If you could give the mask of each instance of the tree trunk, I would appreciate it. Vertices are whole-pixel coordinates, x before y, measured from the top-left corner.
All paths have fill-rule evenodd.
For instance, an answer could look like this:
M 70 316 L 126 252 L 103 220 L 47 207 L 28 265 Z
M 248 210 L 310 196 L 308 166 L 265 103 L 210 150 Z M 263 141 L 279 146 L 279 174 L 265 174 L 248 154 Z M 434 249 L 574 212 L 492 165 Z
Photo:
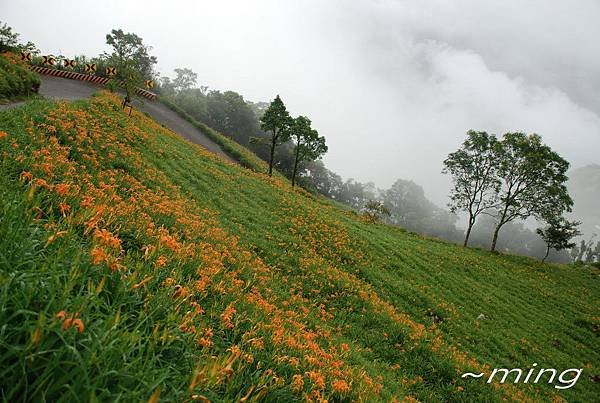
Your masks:
M 299 142 L 296 148 L 296 153 L 293 170 L 292 181 L 292 189 L 295 185 L 295 180 L 297 172 L 298 161 L 299 157 L 299 144 L 300 146 Z
M 468 245 L 468 241 L 472 230 L 472 228 L 474 224 L 470 221 L 468 225 L 467 231 L 466 234 L 463 245 L 463 247 L 466 247 Z
M 547 258 L 549 254 L 550 248 L 550 246 L 547 246 L 547 250 L 545 255 L 543 259 L 542 258 L 542 263 L 545 262 L 545 261 Z
M 503 224 L 498 224 L 495 229 L 492 242 L 490 251 L 495 251 L 499 232 L 500 229 Z
M 272 176 L 273 166 L 274 154 L 276 142 L 275 131 L 272 138 L 271 148 L 270 151 L 269 170 L 269 176 Z
M 504 203 L 504 207 L 502 215 L 499 220 L 494 232 L 492 243 L 490 251 L 495 251 L 499 232 L 500 228 L 508 221 L 511 221 L 509 220 L 505 221 L 507 217 L 507 213 L 509 206 L 510 195 L 509 195 Z

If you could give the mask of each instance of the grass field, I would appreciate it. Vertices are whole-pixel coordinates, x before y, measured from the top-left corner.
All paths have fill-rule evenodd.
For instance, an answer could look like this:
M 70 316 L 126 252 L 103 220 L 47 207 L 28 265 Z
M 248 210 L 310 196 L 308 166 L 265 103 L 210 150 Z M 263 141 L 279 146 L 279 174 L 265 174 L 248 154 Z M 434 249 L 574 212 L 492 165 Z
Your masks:
M 231 164 L 186 141 L 137 112 L 130 119 L 120 111 L 117 98 L 105 93 L 89 101 L 70 104 L 36 100 L 23 107 L 0 113 L 0 386 L 3 400 L 55 400 L 274 401 L 312 400 L 415 401 L 598 401 L 600 386 L 592 378 L 600 373 L 600 289 L 597 269 L 545 264 L 527 258 L 500 255 L 425 238 L 399 229 L 366 222 L 359 216 L 300 190 L 292 191 L 288 182 Z M 545 368 L 584 368 L 577 385 L 561 391 L 548 384 L 503 384 L 459 378 L 464 371 L 489 373 L 492 368 L 530 368 L 534 362 Z M 476 320 L 482 312 L 488 320 Z

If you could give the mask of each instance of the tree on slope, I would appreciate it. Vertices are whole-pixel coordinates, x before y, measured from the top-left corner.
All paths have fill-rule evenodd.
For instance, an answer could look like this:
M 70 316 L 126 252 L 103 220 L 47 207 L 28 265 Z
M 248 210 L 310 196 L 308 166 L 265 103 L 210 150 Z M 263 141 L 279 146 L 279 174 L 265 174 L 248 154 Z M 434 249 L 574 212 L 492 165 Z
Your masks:
M 0 53 L 9 52 L 30 52 L 34 54 L 40 53 L 36 47 L 33 43 L 29 41 L 25 44 L 20 43 L 19 38 L 20 34 L 13 31 L 11 27 L 5 23 L 0 21 Z
M 150 56 L 149 53 L 152 48 L 143 43 L 143 39 L 134 33 L 126 33 L 121 29 L 113 29 L 110 34 L 106 34 L 106 43 L 114 48 L 111 54 L 105 54 L 103 55 L 117 66 L 117 76 L 123 79 L 127 78 L 125 74 L 124 68 L 134 68 L 139 74 L 142 79 L 153 79 L 153 68 L 157 61 L 156 56 Z
M 260 119 L 261 125 L 261 129 L 271 134 L 269 141 L 270 145 L 269 164 L 269 176 L 272 176 L 274 157 L 276 146 L 285 143 L 289 138 L 289 128 L 292 123 L 292 119 L 278 94 L 271 103 L 263 115 Z
M 12 31 L 12 28 L 5 23 L 0 22 L 0 53 L 12 51 L 17 47 L 19 34 Z
M 554 249 L 558 251 L 565 249 L 573 248 L 576 244 L 570 240 L 582 233 L 576 228 L 580 223 L 576 221 L 569 221 L 561 217 L 550 217 L 547 222 L 548 225 L 544 228 L 539 228 L 535 231 L 546 243 L 547 247 L 545 255 L 542 260 L 543 263 L 549 255 L 550 249 Z
M 149 55 L 150 47 L 143 44 L 142 38 L 133 33 L 126 33 L 121 29 L 117 30 L 113 29 L 110 34 L 106 34 L 106 43 L 112 46 L 113 50 L 111 54 L 104 53 L 104 58 L 117 69 L 117 78 L 122 82 L 126 92 L 126 97 L 123 105 L 130 101 L 136 86 L 140 86 L 144 79 L 151 79 L 153 76 L 153 66 L 157 61 L 156 57 Z
M 569 167 L 569 163 L 547 145 L 543 144 L 539 135 L 535 134 L 527 135 L 523 133 L 505 133 L 499 144 L 498 151 L 499 162 L 497 176 L 500 181 L 498 200 L 491 214 L 496 220 L 491 247 L 492 252 L 496 249 L 496 245 L 500 229 L 507 223 L 517 219 L 526 219 L 532 216 L 541 220 L 546 220 L 550 217 L 561 217 L 565 211 L 570 212 L 573 204 L 566 187 L 567 178 L 566 173 Z
M 317 131 L 311 128 L 311 120 L 303 116 L 299 116 L 293 120 L 293 122 L 290 127 L 290 136 L 295 144 L 294 151 L 294 162 L 292 174 L 292 186 L 294 188 L 299 164 L 304 161 L 313 161 L 321 157 L 328 149 L 325 143 L 325 138 L 319 135 Z
M 468 216 L 467 228 L 464 240 L 463 246 L 467 246 L 472 229 L 478 216 L 485 211 L 495 205 L 500 183 L 496 175 L 498 160 L 497 148 L 498 144 L 496 137 L 485 132 L 478 132 L 470 130 L 467 134 L 467 138 L 460 149 L 450 154 L 444 162 L 443 173 L 451 173 L 453 181 L 453 189 L 451 190 L 449 207 L 452 213 L 463 210 Z
M 364 216 L 369 222 L 373 223 L 377 222 L 384 216 L 390 217 L 391 213 L 390 210 L 380 201 L 374 200 L 370 200 L 364 205 L 363 212 Z

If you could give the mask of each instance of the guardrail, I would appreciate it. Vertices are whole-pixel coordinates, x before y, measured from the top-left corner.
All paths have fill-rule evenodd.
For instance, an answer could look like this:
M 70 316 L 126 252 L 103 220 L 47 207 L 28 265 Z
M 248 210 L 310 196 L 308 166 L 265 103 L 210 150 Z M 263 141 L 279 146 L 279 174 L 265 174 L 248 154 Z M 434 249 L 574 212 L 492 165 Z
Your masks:
M 40 74 L 49 75 L 64 78 L 90 82 L 102 85 L 106 85 L 110 80 L 109 78 L 63 70 L 59 70 L 51 68 L 31 65 L 29 68 L 34 71 Z M 151 92 L 141 88 L 136 88 L 135 91 L 137 95 L 141 96 L 153 101 L 157 99 L 157 95 Z

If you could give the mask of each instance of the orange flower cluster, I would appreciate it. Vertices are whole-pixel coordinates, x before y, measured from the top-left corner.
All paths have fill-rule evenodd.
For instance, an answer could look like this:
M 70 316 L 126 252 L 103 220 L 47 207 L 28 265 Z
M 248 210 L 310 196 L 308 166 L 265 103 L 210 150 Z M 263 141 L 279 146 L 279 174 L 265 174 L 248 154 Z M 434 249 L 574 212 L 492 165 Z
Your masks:
M 197 343 L 203 347 L 210 347 L 214 344 L 212 340 L 212 339 L 214 335 L 212 328 L 208 328 L 203 331 L 201 338 L 200 336 Z
M 63 217 L 68 213 L 71 211 L 71 207 L 69 204 L 61 202 L 58 206 L 59 210 L 59 211 Z
M 232 329 L 235 327 L 232 321 L 234 316 L 236 312 L 236 309 L 232 306 L 228 306 L 225 310 L 220 316 L 223 327 L 227 329 Z
M 344 394 L 349 393 L 351 389 L 347 382 L 343 380 L 334 380 L 332 383 L 332 388 L 336 393 L 340 394 Z
M 64 310 L 57 313 L 55 317 L 63 321 L 61 329 L 65 331 L 72 327 L 77 329 L 78 333 L 82 334 L 85 328 L 83 321 L 78 317 L 78 313 L 69 314 Z
M 92 258 L 92 263 L 96 265 L 97 265 L 107 260 L 107 256 L 105 252 L 102 248 L 97 247 L 92 249 L 90 253 Z
M 110 248 L 119 249 L 120 251 L 121 245 L 121 240 L 115 236 L 109 231 L 105 229 L 96 229 L 93 235 L 94 239 L 101 245 Z

